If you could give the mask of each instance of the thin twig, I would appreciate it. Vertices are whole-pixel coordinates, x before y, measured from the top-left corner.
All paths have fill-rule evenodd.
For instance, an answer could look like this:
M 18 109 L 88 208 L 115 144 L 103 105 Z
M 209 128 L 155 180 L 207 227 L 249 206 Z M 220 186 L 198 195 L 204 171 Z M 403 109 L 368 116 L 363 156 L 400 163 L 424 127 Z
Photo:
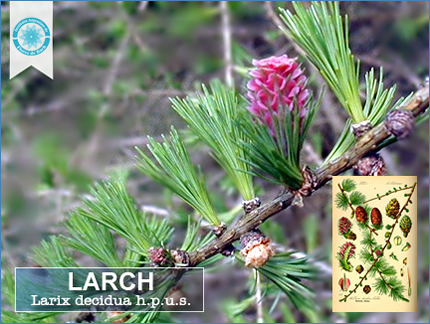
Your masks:
M 377 270 L 381 278 L 387 286 L 391 289 L 393 288 L 386 282 L 386 281 L 381 272 L 379 268 L 377 268 Z M 374 250 L 371 243 L 370 242 L 370 248 L 373 261 L 376 262 L 378 258 L 375 258 L 374 255 Z M 371 242 L 371 238 L 372 232 L 371 230 L 369 236 L 369 241 Z
M 108 74 L 107 74 L 105 83 L 103 88 L 103 92 L 105 96 L 110 96 L 112 87 L 113 84 L 118 75 L 119 68 L 126 51 L 130 36 L 130 33 L 127 33 L 123 38 L 111 64 Z
M 97 117 L 94 129 L 88 141 L 84 143 L 84 146 L 75 151 L 70 160 L 71 166 L 76 166 L 78 163 L 82 165 L 88 161 L 89 157 L 95 154 L 98 150 L 100 141 L 100 137 L 104 126 L 104 119 L 103 119 L 110 109 L 110 99 L 113 85 L 115 82 L 118 76 L 121 63 L 125 55 L 130 38 L 130 32 L 127 32 L 124 36 L 111 63 L 111 65 L 107 73 L 104 85 L 102 89 L 103 93 L 108 99 L 105 103 L 101 105 L 98 111 Z
M 136 24 L 133 20 L 125 10 L 120 11 L 122 12 L 123 17 L 126 21 L 128 28 L 130 34 L 137 46 L 139 47 L 140 51 L 147 51 L 148 47 L 143 41 L 140 37 L 136 28 Z M 147 7 L 149 3 L 149 1 L 141 1 L 139 4 L 138 9 L 139 13 L 140 13 L 144 12 Z M 121 4 L 121 0 L 117 3 Z
M 395 190 L 389 193 L 385 194 L 381 196 L 378 196 L 374 198 L 368 200 L 363 203 L 364 204 L 365 204 L 369 202 L 377 199 L 382 198 L 384 197 L 400 191 L 407 190 L 412 188 L 412 186 L 408 186 L 410 187 L 406 187 L 401 189 Z
M 261 291 L 261 277 L 259 271 L 258 271 L 254 269 L 254 270 L 256 277 L 256 315 L 257 323 L 264 323 L 263 312 L 262 294 Z
M 238 239 L 244 234 L 261 225 L 264 221 L 290 206 L 293 200 L 293 195 L 288 192 L 284 192 L 278 197 L 247 214 L 235 224 L 235 226 L 227 229 L 219 238 L 197 250 L 190 253 L 190 266 L 196 266 L 201 262 L 221 252 L 228 246 Z M 383 122 L 374 128 L 357 140 L 355 145 L 339 158 L 326 164 L 315 171 L 315 181 L 314 190 L 318 190 L 331 180 L 333 176 L 340 174 L 352 168 L 360 159 L 371 151 L 378 150 L 378 145 L 391 136 Z M 418 116 L 427 110 L 429 103 L 429 89 L 428 84 L 417 91 L 407 102 L 402 105 L 402 109 L 410 110 L 414 116 Z
M 232 35 L 230 21 L 230 17 L 228 9 L 228 1 L 219 1 L 222 20 L 222 32 L 224 52 L 225 70 L 225 80 L 226 84 L 230 87 L 234 86 L 233 72 L 232 55 L 232 39 L 231 41 Z

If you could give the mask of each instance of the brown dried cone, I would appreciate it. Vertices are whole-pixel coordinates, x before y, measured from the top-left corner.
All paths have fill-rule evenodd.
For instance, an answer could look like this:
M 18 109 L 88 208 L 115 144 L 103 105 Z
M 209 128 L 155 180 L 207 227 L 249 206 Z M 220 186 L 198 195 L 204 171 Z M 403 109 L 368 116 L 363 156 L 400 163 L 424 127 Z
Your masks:
M 385 125 L 388 131 L 393 135 L 400 139 L 407 137 L 412 131 L 414 126 L 415 119 L 411 111 L 401 110 L 396 109 L 390 112 L 389 112 L 387 116 L 385 121 Z
M 385 163 L 381 156 L 375 152 L 371 152 L 359 160 L 355 166 L 353 167 L 354 171 L 354 175 L 361 176 L 382 176 L 386 175 L 386 170 Z M 357 139 L 361 137 L 368 132 L 373 128 L 372 124 L 367 120 L 359 123 L 351 125 L 351 129 L 354 135 Z
M 378 228 L 381 226 L 382 222 L 382 217 L 381 213 L 378 208 L 373 208 L 371 212 L 371 221 L 374 226 Z
M 359 160 L 355 166 L 353 167 L 354 171 L 354 175 L 361 176 L 386 176 L 387 172 L 384 160 L 380 155 L 374 152 L 372 152 L 367 155 Z
M 359 206 L 356 209 L 356 218 L 359 223 L 366 223 L 368 219 L 368 216 L 366 211 L 363 207 Z
M 254 229 L 245 234 L 241 236 L 240 241 L 243 248 L 241 251 L 241 254 L 246 257 L 245 264 L 246 267 L 252 267 L 257 268 L 263 266 L 275 253 L 275 252 L 271 245 L 271 240 L 264 236 L 264 234 L 259 229 Z

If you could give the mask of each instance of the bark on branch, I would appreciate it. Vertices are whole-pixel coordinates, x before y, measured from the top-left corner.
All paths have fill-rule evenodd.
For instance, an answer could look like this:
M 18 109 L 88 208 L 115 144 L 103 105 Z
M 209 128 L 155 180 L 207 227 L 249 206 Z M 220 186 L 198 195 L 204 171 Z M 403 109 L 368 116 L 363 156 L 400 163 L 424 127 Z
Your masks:
M 242 217 L 233 227 L 229 228 L 218 238 L 200 249 L 190 253 L 190 261 L 189 266 L 196 266 L 201 262 L 221 252 L 232 243 L 240 238 L 244 234 L 261 225 L 264 221 L 290 206 L 294 198 L 291 193 L 285 192 L 276 198 Z M 391 136 L 384 123 L 381 123 L 357 140 L 356 144 L 340 158 L 325 165 L 315 170 L 316 182 L 314 187 L 315 191 L 322 187 L 333 178 L 332 177 L 352 168 L 363 156 L 372 151 L 378 150 L 378 144 Z M 425 112 L 429 105 L 429 88 L 428 83 L 420 89 L 406 102 L 398 109 L 410 110 L 416 118 Z

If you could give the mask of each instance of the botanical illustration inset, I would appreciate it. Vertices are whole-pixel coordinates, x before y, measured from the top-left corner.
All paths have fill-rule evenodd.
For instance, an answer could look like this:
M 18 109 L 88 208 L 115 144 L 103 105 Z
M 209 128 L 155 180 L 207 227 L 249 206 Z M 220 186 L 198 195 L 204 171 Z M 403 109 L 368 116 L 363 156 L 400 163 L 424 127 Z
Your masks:
M 414 311 L 416 307 L 416 209 L 415 205 L 416 189 L 416 177 L 334 177 L 333 186 L 333 311 Z

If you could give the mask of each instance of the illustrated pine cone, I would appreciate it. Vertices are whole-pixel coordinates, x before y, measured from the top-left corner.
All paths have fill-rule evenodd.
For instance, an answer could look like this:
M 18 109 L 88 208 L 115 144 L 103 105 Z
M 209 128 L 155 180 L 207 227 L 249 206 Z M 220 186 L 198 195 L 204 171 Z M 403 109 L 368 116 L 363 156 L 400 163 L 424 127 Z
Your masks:
M 350 231 L 352 224 L 350 220 L 345 217 L 341 217 L 343 218 L 340 218 L 338 224 L 339 230 L 342 235 L 346 235 Z
M 355 240 L 356 238 L 356 234 L 351 231 L 352 224 L 350 220 L 349 219 L 345 217 L 341 217 L 339 220 L 338 225 L 339 231 L 341 235 L 342 235 L 346 238 L 351 240 Z
M 403 216 L 400 222 L 400 228 L 402 231 L 405 238 L 407 237 L 409 232 L 410 232 L 412 226 L 412 222 L 409 216 L 405 215 L 406 216 Z
M 390 200 L 390 201 L 386 207 L 386 215 L 390 217 L 391 218 L 395 219 L 400 209 L 400 205 L 397 199 L 394 198 Z
M 358 265 L 355 270 L 357 271 L 357 273 L 361 274 L 362 273 L 364 269 L 362 265 Z
M 381 213 L 378 208 L 373 208 L 371 212 L 371 220 L 372 224 L 376 227 L 380 227 L 382 223 L 382 217 Z
M 366 223 L 368 219 L 368 216 L 366 211 L 363 207 L 359 206 L 356 209 L 356 218 L 359 223 Z

